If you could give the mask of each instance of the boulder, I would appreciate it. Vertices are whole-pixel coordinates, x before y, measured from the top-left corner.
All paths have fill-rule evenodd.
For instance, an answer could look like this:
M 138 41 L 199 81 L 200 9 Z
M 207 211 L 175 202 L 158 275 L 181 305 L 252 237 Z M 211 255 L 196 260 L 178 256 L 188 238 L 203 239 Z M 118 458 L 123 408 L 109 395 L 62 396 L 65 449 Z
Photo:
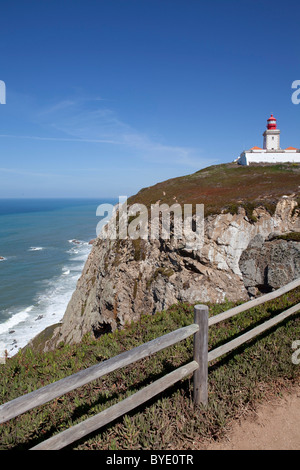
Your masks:
M 277 239 L 273 237 L 269 237 L 265 240 L 260 236 L 256 236 L 251 241 L 240 257 L 239 266 L 242 273 L 245 286 L 248 290 L 249 294 L 253 295 L 256 291 L 267 292 L 280 287 L 300 277 L 300 242 Z

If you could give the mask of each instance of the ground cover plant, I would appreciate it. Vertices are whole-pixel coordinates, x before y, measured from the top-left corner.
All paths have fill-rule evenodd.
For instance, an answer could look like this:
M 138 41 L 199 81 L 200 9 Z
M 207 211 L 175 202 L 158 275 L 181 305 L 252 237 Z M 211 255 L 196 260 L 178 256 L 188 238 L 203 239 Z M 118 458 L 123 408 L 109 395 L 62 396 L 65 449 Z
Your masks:
M 273 216 L 278 200 L 285 195 L 293 195 L 298 201 L 300 165 L 291 163 L 274 165 L 260 164 L 244 166 L 233 163 L 224 164 L 211 166 L 188 175 L 170 179 L 142 189 L 135 195 L 128 199 L 128 204 L 140 203 L 145 205 L 148 209 L 159 200 L 160 205 L 165 203 L 171 206 L 175 203 L 184 204 L 204 204 L 205 216 L 218 214 L 222 211 L 226 212 L 237 213 L 239 206 L 244 208 L 251 223 L 256 221 L 253 211 L 258 206 L 264 206 Z
M 208 439 L 216 439 L 222 436 L 231 422 L 254 408 L 258 402 L 269 394 L 279 393 L 299 380 L 300 366 L 292 362 L 292 342 L 300 338 L 300 315 L 294 316 L 232 352 L 209 364 L 209 399 L 207 407 L 194 406 L 192 397 L 193 389 L 192 377 L 183 380 L 143 406 L 69 447 L 69 449 L 152 449 L 197 449 L 202 447 Z M 192 360 L 193 342 L 190 338 L 150 357 L 95 381 L 0 425 L 0 449 L 26 450 L 43 440 L 111 406 L 165 374 Z M 179 304 L 153 316 L 142 315 L 140 321 L 127 326 L 122 330 L 106 334 L 94 341 L 87 335 L 79 345 L 61 345 L 57 350 L 46 353 L 36 352 L 29 348 L 20 352 L 0 367 L 0 403 L 6 402 L 162 335 L 193 322 L 193 305 Z M 209 328 L 209 349 L 213 349 L 300 301 L 300 288 L 243 313 Z M 211 316 L 231 308 L 234 304 L 227 302 L 219 305 L 209 305 Z

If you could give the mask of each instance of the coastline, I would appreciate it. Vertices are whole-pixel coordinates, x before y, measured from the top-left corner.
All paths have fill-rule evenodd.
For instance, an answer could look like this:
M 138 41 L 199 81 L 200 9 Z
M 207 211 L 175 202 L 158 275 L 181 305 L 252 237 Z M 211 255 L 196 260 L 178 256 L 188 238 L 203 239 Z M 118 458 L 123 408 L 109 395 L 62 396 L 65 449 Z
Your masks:
M 1 242 L 0 261 L 0 358 L 6 349 L 9 357 L 14 355 L 32 339 L 46 328 L 61 321 L 84 268 L 85 263 L 92 248 L 92 242 L 96 237 L 96 227 L 98 222 L 97 211 L 99 204 L 116 201 L 112 199 L 101 198 L 49 199 L 0 199 L 0 236 Z
M 19 311 L 14 311 L 8 319 L 0 324 L 0 357 L 7 350 L 7 357 L 12 357 L 25 347 L 39 334 L 44 330 L 52 326 L 61 322 L 69 301 L 76 287 L 77 282 L 80 276 L 91 249 L 92 245 L 86 241 L 73 240 L 68 240 L 71 246 L 68 251 L 69 253 L 69 263 L 61 268 L 62 270 L 60 275 L 48 280 L 45 284 L 45 289 L 40 291 L 34 303 Z M 42 252 L 42 247 L 33 248 L 31 251 Z

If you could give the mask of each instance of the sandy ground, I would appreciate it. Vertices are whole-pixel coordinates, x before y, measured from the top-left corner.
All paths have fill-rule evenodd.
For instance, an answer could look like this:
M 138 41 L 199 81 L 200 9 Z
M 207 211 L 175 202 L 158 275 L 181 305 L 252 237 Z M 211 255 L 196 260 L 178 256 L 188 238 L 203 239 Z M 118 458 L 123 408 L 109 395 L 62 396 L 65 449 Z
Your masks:
M 250 416 L 238 423 L 234 424 L 227 434 L 226 438 L 207 446 L 206 450 L 300 450 L 300 384 L 291 391 L 284 393 L 282 397 L 273 399 L 258 406 L 257 411 Z

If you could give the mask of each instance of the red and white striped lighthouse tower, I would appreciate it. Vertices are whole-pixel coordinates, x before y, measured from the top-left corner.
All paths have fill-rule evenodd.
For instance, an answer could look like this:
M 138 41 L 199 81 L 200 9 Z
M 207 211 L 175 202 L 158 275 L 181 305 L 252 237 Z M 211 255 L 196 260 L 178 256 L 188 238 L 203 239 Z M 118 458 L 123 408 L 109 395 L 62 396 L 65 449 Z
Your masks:
M 277 121 L 275 117 L 274 117 L 272 113 L 270 117 L 267 121 L 267 129 L 263 134 L 264 137 L 263 148 L 267 150 L 280 150 L 280 131 L 277 127 Z

